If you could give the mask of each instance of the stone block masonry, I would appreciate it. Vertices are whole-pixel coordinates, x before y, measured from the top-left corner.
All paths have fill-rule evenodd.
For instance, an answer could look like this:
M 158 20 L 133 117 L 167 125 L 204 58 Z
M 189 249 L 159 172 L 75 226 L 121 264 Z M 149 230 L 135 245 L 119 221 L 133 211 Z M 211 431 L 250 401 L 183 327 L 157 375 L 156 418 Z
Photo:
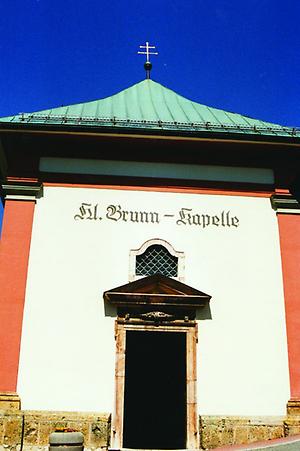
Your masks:
M 238 445 L 253 443 L 253 442 L 281 438 L 288 434 L 289 430 L 285 428 L 286 417 L 240 417 L 230 416 L 226 417 L 214 416 L 202 416 L 200 419 L 200 444 L 202 449 L 212 449 L 223 446 Z M 298 423 L 300 428 L 300 417 Z
M 93 450 L 108 450 L 110 443 L 110 414 L 75 412 L 24 411 L 12 410 L 0 410 L 0 451 L 48 451 L 50 433 L 58 429 L 67 428 L 82 432 L 84 436 L 84 443 L 85 451 Z M 212 449 L 223 446 L 248 444 L 258 441 L 275 439 L 300 434 L 300 416 L 295 416 L 283 417 L 243 417 L 200 416 L 199 421 L 200 440 L 199 449 Z
M 110 430 L 110 414 L 106 414 L 74 412 L 23 411 L 8 410 L 2 410 L 0 413 L 0 451 L 26 451 L 36 451 L 48 449 L 50 433 L 61 428 L 67 428 L 82 432 L 84 435 L 84 442 L 85 450 L 107 449 L 109 444 Z

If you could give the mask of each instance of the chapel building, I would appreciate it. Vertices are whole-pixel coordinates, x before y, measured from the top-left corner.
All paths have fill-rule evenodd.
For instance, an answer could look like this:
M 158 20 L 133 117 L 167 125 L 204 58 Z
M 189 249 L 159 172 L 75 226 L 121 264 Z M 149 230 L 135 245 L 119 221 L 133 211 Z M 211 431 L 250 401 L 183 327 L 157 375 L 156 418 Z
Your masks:
M 21 445 L 23 449 L 40 449 L 48 443 L 49 433 L 58 428 L 81 430 L 84 434 L 86 448 L 135 449 L 205 449 L 300 433 L 300 216 L 299 193 L 300 131 L 192 102 L 151 79 L 146 79 L 108 98 L 0 119 L 0 160 L 4 208 L 0 263 L 0 408 L 2 441 L 10 447 Z

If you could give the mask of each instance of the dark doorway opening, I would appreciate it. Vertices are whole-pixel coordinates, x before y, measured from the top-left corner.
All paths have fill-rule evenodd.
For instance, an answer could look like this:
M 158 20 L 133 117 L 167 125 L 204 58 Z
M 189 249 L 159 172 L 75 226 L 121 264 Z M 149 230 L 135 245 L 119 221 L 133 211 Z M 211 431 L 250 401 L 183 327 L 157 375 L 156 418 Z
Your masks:
M 186 405 L 186 334 L 177 332 L 126 331 L 126 340 L 125 381 L 123 435 L 123 447 L 141 449 L 186 449 L 186 424 L 187 420 Z

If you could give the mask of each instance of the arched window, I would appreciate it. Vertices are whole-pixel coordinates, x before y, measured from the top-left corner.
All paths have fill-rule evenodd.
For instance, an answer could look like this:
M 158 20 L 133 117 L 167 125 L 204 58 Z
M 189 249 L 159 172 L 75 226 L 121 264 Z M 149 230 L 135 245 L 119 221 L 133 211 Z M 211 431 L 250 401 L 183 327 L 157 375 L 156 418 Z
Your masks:
M 136 275 L 146 276 L 151 275 L 158 273 L 162 274 L 169 277 L 178 277 L 178 257 L 171 255 L 167 249 L 163 245 L 155 244 L 148 247 L 143 254 L 136 256 Z
M 142 277 L 152 275 L 157 273 L 183 281 L 184 257 L 183 252 L 177 252 L 167 241 L 159 239 L 152 239 L 154 240 L 149 240 L 142 245 L 139 249 L 130 251 L 130 275 L 129 280 L 132 281 Z

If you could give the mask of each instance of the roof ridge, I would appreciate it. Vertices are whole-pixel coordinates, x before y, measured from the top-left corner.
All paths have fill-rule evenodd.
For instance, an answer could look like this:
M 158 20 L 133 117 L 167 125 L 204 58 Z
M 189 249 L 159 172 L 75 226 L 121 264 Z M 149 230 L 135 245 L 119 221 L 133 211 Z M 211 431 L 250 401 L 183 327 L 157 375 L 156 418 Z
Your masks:
M 97 102 L 108 99 L 112 97 L 116 96 L 123 92 L 130 90 L 131 88 L 135 88 L 136 86 L 141 84 L 145 82 L 145 81 L 149 81 L 153 82 L 153 80 L 143 80 L 141 81 L 136 83 L 126 88 L 116 92 L 115 94 L 110 95 L 103 97 L 85 101 L 80 102 L 72 103 L 68 105 L 55 106 L 50 108 L 46 108 L 42 110 L 39 110 L 27 113 L 24 112 L 23 114 L 34 114 L 41 113 L 45 111 L 49 111 L 50 113 L 54 110 L 62 108 L 67 108 L 77 106 L 84 105 Z M 20 116 L 20 114 L 9 116 L 5 116 L 7 117 Z M 155 83 L 159 84 L 160 83 L 154 82 Z
M 154 111 L 157 118 L 159 121 L 159 114 L 156 107 L 153 97 L 152 88 L 151 90 L 151 85 L 150 83 L 149 94 L 150 100 Z
M 296 127 L 283 126 L 279 124 L 275 123 L 271 123 L 271 122 L 260 119 L 255 118 L 250 116 L 246 114 L 242 114 L 237 112 L 225 110 L 224 109 L 209 105 L 204 104 L 193 100 L 180 94 L 174 90 L 171 89 L 167 87 L 162 84 L 155 81 L 151 79 L 152 80 L 142 80 L 145 81 L 149 81 L 153 82 L 174 94 L 174 93 L 179 97 L 184 100 L 187 101 L 187 100 L 193 104 L 200 106 L 209 108 L 211 110 L 215 110 L 226 113 L 227 114 L 231 114 L 236 115 L 240 117 L 253 120 L 262 122 L 265 124 L 275 125 L 279 127 L 291 128 L 291 129 Z

